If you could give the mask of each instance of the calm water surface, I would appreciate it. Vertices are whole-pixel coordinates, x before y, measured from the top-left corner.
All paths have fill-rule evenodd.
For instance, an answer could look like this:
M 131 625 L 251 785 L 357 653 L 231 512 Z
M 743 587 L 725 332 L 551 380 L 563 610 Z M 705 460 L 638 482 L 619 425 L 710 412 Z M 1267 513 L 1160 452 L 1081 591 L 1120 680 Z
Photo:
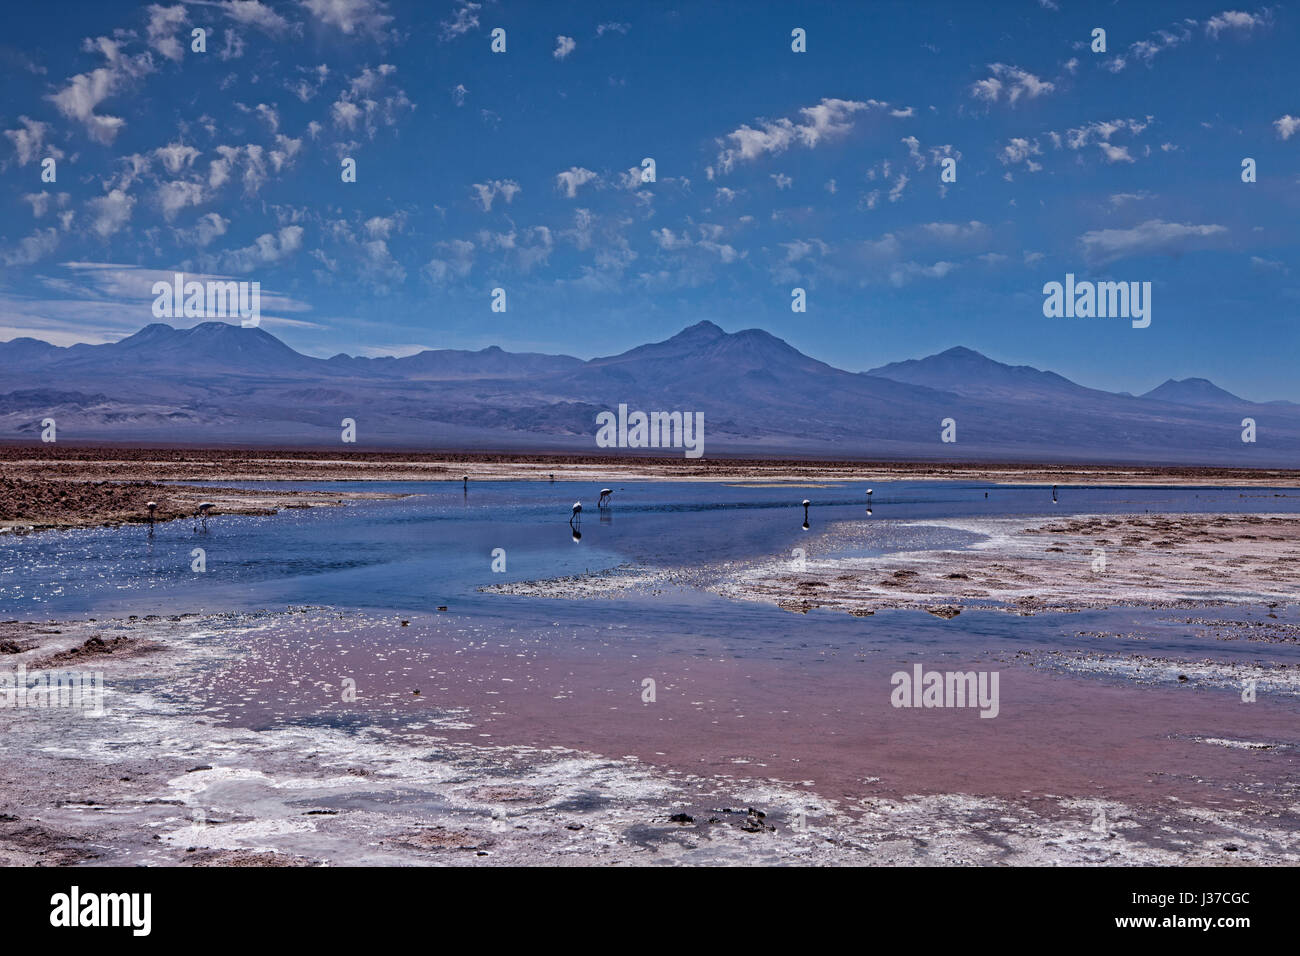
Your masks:
M 198 529 L 191 520 L 144 526 L 0 537 L 0 618 L 43 619 L 76 616 L 257 610 L 292 605 L 324 605 L 420 612 L 444 605 L 487 626 L 625 626 L 635 617 L 639 629 L 661 630 L 687 642 L 700 633 L 723 637 L 734 654 L 797 641 L 815 631 L 816 641 L 862 641 L 866 635 L 950 644 L 958 632 L 986 649 L 1004 643 L 1051 641 L 1089 627 L 1123 628 L 1140 618 L 1157 630 L 1171 615 L 1123 610 L 1020 618 L 997 613 L 968 613 L 949 623 L 919 612 L 884 612 L 863 620 L 828 612 L 801 615 L 684 591 L 631 600 L 555 601 L 478 593 L 481 585 L 602 570 L 628 563 L 665 566 L 787 555 L 807 540 L 800 501 L 808 496 L 813 532 L 832 522 L 1140 512 L 1253 513 L 1300 511 L 1300 496 L 1293 489 L 1124 487 L 1060 488 L 1054 504 L 1049 488 L 946 482 L 899 482 L 874 485 L 872 517 L 866 515 L 865 483 L 755 488 L 713 483 L 624 483 L 614 485 L 613 507 L 603 515 L 596 509 L 597 484 L 500 481 L 461 483 L 245 483 L 242 487 L 401 492 L 412 497 L 255 517 L 217 516 Z M 946 528 L 901 528 L 890 540 L 899 549 L 967 544 L 976 536 Z M 568 521 L 572 502 L 582 500 L 581 539 L 575 542 Z M 206 573 L 190 570 L 195 547 L 206 551 Z M 505 550 L 507 571 L 492 572 L 493 550 Z M 1178 642 L 1179 626 L 1172 626 L 1169 647 Z

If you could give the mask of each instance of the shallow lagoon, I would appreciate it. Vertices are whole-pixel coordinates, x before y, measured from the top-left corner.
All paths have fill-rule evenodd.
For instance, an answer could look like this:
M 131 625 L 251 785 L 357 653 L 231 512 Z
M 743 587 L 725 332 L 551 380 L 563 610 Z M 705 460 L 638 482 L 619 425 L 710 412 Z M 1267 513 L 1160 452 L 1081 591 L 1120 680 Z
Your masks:
M 554 634 L 556 626 L 626 630 L 654 637 L 664 652 L 689 652 L 706 636 L 711 647 L 739 657 L 816 653 L 816 648 L 913 645 L 961 654 L 963 646 L 989 653 L 1029 645 L 1077 645 L 1080 631 L 1144 630 L 1143 652 L 1206 651 L 1176 613 L 1124 608 L 1028 618 L 993 612 L 968 612 L 949 622 L 915 611 L 882 612 L 865 619 L 827 610 L 799 616 L 765 604 L 738 604 L 691 588 L 610 600 L 567 601 L 480 593 L 482 585 L 598 571 L 626 564 L 665 567 L 787 556 L 816 539 L 803 530 L 802 498 L 809 497 L 812 531 L 838 521 L 902 522 L 906 520 L 1118 512 L 1300 512 L 1300 495 L 1288 489 L 1121 487 L 1060 488 L 1055 505 L 1048 487 L 927 482 L 876 484 L 868 518 L 864 483 L 751 487 L 708 483 L 629 483 L 615 485 L 612 508 L 602 514 L 594 505 L 599 488 L 585 483 L 485 482 L 365 483 L 284 483 L 293 489 L 395 491 L 411 497 L 251 517 L 215 516 L 204 529 L 189 520 L 146 526 L 52 532 L 0 538 L 0 617 L 29 619 L 243 611 L 307 605 L 390 610 L 414 615 L 446 605 L 457 625 L 485 634 L 501 628 Z M 978 539 L 975 534 L 936 526 L 900 527 L 888 537 L 894 548 L 959 547 Z M 568 517 L 574 500 L 584 501 L 579 541 L 573 539 Z M 205 549 L 207 572 L 191 571 L 192 549 Z M 1236 642 L 1214 649 L 1232 658 L 1251 651 Z M 506 572 L 491 570 L 496 547 L 505 550 Z M 1270 653 L 1300 659 L 1294 646 L 1273 646 Z M 1232 612 L 1264 615 L 1263 608 Z
M 419 611 L 452 604 L 457 611 L 502 611 L 502 597 L 476 592 L 484 584 L 562 576 L 631 564 L 665 567 L 788 555 L 807 540 L 800 501 L 809 497 L 812 531 L 831 522 L 1141 512 L 1300 512 L 1300 493 L 1286 489 L 1115 487 L 1060 488 L 1054 504 L 1049 488 L 937 482 L 890 483 L 873 486 L 872 516 L 867 517 L 865 483 L 752 487 L 732 484 L 665 482 L 616 484 L 611 509 L 596 510 L 597 487 L 586 483 L 470 482 L 467 490 L 458 482 L 398 483 L 281 483 L 279 487 L 329 491 L 361 490 L 403 493 L 411 497 L 308 510 L 289 509 L 267 517 L 215 516 L 204 528 L 189 520 L 141 526 L 52 532 L 0 538 L 0 613 L 7 617 L 236 611 L 306 604 Z M 959 546 L 976 539 L 966 532 L 929 526 L 901 529 L 890 539 L 899 550 Z M 574 541 L 568 518 L 573 501 L 582 501 L 581 540 Z M 195 547 L 205 550 L 206 573 L 190 570 Z M 493 550 L 505 550 L 506 572 L 493 573 Z M 522 612 L 534 602 L 511 599 Z

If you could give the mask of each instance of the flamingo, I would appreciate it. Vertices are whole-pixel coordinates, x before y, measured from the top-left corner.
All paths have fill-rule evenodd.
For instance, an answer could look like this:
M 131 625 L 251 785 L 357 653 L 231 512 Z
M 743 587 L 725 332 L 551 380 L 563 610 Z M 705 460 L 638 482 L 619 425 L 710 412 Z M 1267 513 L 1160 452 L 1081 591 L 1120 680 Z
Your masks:
M 809 530 L 808 511 L 811 503 L 809 499 L 804 499 L 802 503 L 805 513 L 804 522 L 802 526 L 804 530 Z
M 575 502 L 572 507 L 572 511 L 570 521 L 571 526 L 576 519 L 580 524 L 582 508 L 581 502 Z
M 153 525 L 157 503 L 154 501 L 149 501 L 145 504 L 148 511 L 148 520 L 150 525 Z
M 208 511 L 215 506 L 213 502 L 201 502 L 197 507 L 195 518 L 201 520 L 203 528 L 206 530 L 206 523 Z
M 598 500 L 598 507 L 607 507 L 610 503 L 610 499 L 612 495 L 612 489 L 605 488 L 601 490 L 599 499 Z

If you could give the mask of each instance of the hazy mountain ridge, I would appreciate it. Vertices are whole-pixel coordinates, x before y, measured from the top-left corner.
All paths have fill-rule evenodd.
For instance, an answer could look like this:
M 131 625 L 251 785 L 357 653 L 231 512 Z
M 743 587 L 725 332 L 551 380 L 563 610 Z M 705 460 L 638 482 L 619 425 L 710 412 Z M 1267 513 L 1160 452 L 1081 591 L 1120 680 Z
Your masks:
M 114 344 L 58 347 L 29 338 L 0 344 L 0 437 L 29 438 L 39 417 L 55 416 L 61 440 L 212 442 L 283 445 L 337 444 L 342 417 L 357 419 L 359 445 L 594 451 L 595 413 L 625 403 L 632 409 L 702 411 L 706 421 L 706 453 L 784 454 L 1263 465 L 1300 465 L 1300 405 L 1248 402 L 1202 379 L 1171 380 L 1139 397 L 1088 388 L 1047 370 L 1003 364 L 963 347 L 862 372 L 847 372 L 803 354 L 788 343 L 757 328 L 729 334 L 711 322 L 700 322 L 662 341 L 586 361 L 569 356 L 485 350 L 430 350 L 399 358 L 303 356 L 267 331 L 212 321 L 185 330 L 155 323 Z M 1259 442 L 1242 443 L 1240 419 L 1253 414 L 1259 421 Z M 941 421 L 957 421 L 957 443 L 940 442 Z

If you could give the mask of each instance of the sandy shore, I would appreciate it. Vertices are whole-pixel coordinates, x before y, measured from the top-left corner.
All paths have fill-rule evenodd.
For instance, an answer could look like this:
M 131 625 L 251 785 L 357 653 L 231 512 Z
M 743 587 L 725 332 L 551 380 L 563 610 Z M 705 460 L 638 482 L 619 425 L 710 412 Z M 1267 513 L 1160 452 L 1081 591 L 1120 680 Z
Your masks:
M 1087 784 L 1094 775 L 1120 776 L 1101 764 L 1054 757 L 1016 737 L 1043 723 L 1032 713 L 973 750 L 967 734 L 988 732 L 984 721 L 949 720 L 939 739 L 931 722 L 918 737 L 880 698 L 877 718 L 847 717 L 870 740 L 892 727 L 892 745 L 838 743 L 789 700 L 766 715 L 781 663 L 750 672 L 763 683 L 750 700 L 706 672 L 687 679 L 683 700 L 735 697 L 740 737 L 718 725 L 730 707 L 686 707 L 667 725 L 640 706 L 599 705 L 599 721 L 570 698 L 585 684 L 617 690 L 623 676 L 592 659 L 465 644 L 441 649 L 428 621 L 304 608 L 275 614 L 4 625 L 0 669 L 51 667 L 91 669 L 104 673 L 105 714 L 93 718 L 68 709 L 3 709 L 7 745 L 0 759 L 0 864 L 308 865 L 711 864 L 1296 864 L 1295 811 L 1255 781 L 1284 774 L 1294 746 L 1233 719 L 1208 718 L 1213 702 L 1151 687 L 1141 693 L 1099 690 L 1008 663 L 1055 713 L 1064 699 L 1070 732 L 1091 728 L 1084 701 L 1114 728 L 1114 707 L 1131 708 L 1142 749 L 1096 741 L 1132 781 L 1101 789 Z M 834 665 L 810 714 L 861 695 L 856 682 Z M 339 672 L 357 675 L 358 702 L 341 698 Z M 1054 785 L 1017 791 L 1037 775 Z M 1178 726 L 1213 726 L 1213 732 L 1172 732 Z M 555 736 L 601 746 L 557 745 Z M 552 670 L 568 676 L 557 689 Z
M 1256 515 L 1169 514 L 1165 515 L 1084 515 L 1063 519 L 949 519 L 931 522 L 910 522 L 979 534 L 981 540 L 965 549 L 906 552 L 879 558 L 815 558 L 821 552 L 870 547 L 889 530 L 879 526 L 839 525 L 810 550 L 804 567 L 783 560 L 733 571 L 715 585 L 716 592 L 738 599 L 771 601 L 796 612 L 830 606 L 863 615 L 885 608 L 916 608 L 947 616 L 966 608 L 999 608 L 1021 614 L 1106 607 L 1189 607 L 1221 604 L 1294 603 L 1300 591 L 1300 518 L 1288 514 Z
M 1169 514 L 1165 515 L 1083 515 L 1066 518 L 1008 518 L 857 522 L 840 522 L 807 539 L 805 557 L 675 568 L 628 567 L 595 574 L 486 586 L 484 592 L 567 599 L 612 597 L 631 592 L 649 593 L 675 586 L 701 587 L 731 599 L 769 602 L 796 613 L 827 607 L 862 616 L 886 609 L 917 609 L 950 619 L 965 610 L 990 609 L 1026 614 L 1110 607 L 1181 608 L 1227 605 L 1295 603 L 1300 592 L 1300 517 L 1286 514 L 1244 515 Z M 895 551 L 871 557 L 818 557 L 892 547 L 900 531 L 919 526 L 969 533 L 975 541 L 967 547 L 932 550 Z

